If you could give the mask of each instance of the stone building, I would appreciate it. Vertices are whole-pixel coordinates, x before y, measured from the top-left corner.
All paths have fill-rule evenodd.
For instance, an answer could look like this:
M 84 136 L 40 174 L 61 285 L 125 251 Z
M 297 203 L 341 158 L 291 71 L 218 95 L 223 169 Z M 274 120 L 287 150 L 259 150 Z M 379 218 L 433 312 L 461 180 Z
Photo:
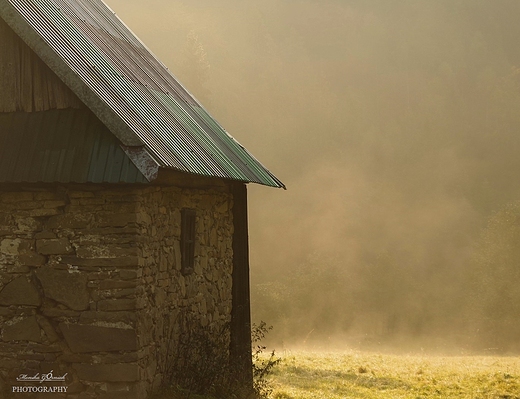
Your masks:
M 252 182 L 283 189 L 284 185 L 236 141 L 202 107 L 101 0 L 0 0 L 0 397 L 25 391 L 25 397 L 45 397 L 42 386 L 57 397 L 77 398 L 142 399 L 166 382 L 173 371 L 179 338 L 192 330 L 220 331 L 216 340 L 231 363 L 248 369 L 251 359 L 246 184 Z M 56 381 L 30 381 L 52 373 Z

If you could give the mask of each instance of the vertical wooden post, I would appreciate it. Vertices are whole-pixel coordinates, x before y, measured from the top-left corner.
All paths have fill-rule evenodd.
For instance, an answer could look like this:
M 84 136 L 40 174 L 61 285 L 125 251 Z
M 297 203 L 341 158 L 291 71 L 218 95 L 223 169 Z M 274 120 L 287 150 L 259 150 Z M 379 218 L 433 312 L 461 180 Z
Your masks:
M 232 370 L 236 370 L 237 376 L 245 389 L 252 390 L 252 384 L 253 380 L 252 371 L 251 315 L 250 308 L 249 252 L 248 237 L 247 192 L 246 184 L 235 183 L 232 188 L 234 205 L 233 206 L 233 221 L 234 225 L 233 242 L 232 302 L 230 356 Z

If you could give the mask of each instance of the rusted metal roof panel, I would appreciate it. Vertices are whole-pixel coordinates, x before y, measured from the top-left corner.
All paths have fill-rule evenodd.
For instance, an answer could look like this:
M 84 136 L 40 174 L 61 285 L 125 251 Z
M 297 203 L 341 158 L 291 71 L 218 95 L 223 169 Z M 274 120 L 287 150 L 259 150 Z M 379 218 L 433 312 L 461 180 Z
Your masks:
M 282 183 L 220 126 L 185 89 L 169 71 L 101 0 L 0 0 L 0 15 L 42 58 L 96 114 L 125 145 L 134 145 L 141 142 L 159 166 L 195 174 L 257 183 L 275 187 L 285 187 Z M 134 138 L 127 136 L 126 130 L 130 131 Z M 57 66 L 65 64 L 67 71 Z
M 24 112 L 0 113 L 0 182 L 10 183 L 29 182 L 68 183 L 72 182 L 81 183 L 147 183 L 148 181 L 127 156 L 113 135 L 89 110 L 68 108 L 61 110 L 52 110 L 28 113 Z

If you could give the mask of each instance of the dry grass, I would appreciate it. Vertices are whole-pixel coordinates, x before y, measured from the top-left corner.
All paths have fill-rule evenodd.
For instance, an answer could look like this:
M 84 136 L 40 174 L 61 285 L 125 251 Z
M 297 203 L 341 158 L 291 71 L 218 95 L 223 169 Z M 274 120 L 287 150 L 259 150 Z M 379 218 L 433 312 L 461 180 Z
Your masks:
M 300 351 L 284 353 L 282 362 L 273 372 L 271 379 L 273 390 L 272 399 L 305 399 L 309 398 L 330 399 L 358 398 L 367 399 L 383 398 L 388 399 L 428 399 L 432 398 L 497 399 L 520 399 L 520 357 L 499 357 L 467 356 L 462 357 L 392 355 L 357 352 L 353 351 L 318 353 Z

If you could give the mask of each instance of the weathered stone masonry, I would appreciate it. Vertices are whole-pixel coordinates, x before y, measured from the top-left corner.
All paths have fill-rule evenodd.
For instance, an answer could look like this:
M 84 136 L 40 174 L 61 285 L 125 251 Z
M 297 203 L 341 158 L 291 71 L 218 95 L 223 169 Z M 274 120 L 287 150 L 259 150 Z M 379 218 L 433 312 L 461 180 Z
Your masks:
M 3 187 L 0 197 L 0 392 L 10 390 L 19 374 L 47 373 L 52 369 L 54 375 L 66 374 L 67 398 L 141 399 L 161 385 L 166 367 L 168 343 L 176 335 L 175 320 L 183 314 L 193 313 L 202 327 L 222 326 L 228 324 L 231 318 L 233 206 L 232 196 L 226 185 L 209 189 L 181 188 L 173 186 L 117 185 L 55 185 L 23 187 L 18 185 Z M 195 272 L 185 276 L 181 274 L 180 224 L 182 208 L 196 209 Z

